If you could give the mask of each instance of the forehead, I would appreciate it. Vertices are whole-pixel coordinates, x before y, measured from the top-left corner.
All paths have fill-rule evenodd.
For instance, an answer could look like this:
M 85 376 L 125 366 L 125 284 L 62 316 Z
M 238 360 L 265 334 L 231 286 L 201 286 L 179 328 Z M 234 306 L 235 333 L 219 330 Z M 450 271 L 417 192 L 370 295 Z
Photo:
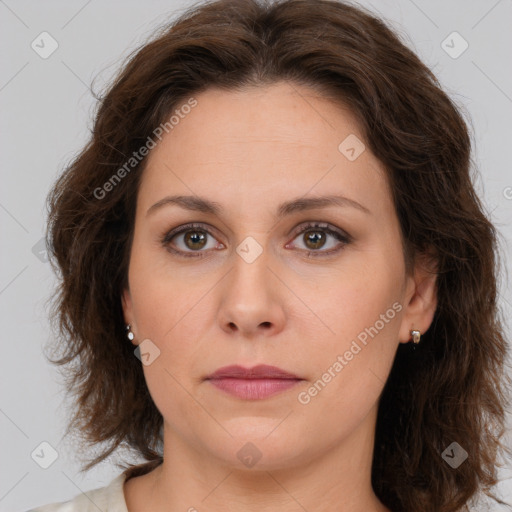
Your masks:
M 363 137 L 355 117 L 348 107 L 323 98 L 313 89 L 295 84 L 281 83 L 235 91 L 209 89 L 195 96 L 197 104 L 191 109 L 184 109 L 171 129 L 150 153 L 140 188 L 141 202 L 156 200 L 167 193 L 193 193 L 209 196 L 213 193 L 219 202 L 250 201 L 257 197 L 259 202 L 312 194 L 341 193 L 365 204 L 377 200 L 379 195 L 386 194 L 387 182 L 381 163 L 363 145 Z M 355 160 L 343 153 L 347 145 L 346 140 L 359 154 Z

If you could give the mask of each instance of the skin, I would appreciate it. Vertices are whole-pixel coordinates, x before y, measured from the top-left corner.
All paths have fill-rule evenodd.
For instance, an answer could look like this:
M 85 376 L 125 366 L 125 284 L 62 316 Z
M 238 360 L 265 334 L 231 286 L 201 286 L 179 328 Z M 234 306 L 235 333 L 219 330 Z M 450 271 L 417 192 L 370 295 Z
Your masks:
M 161 352 L 151 364 L 143 367 L 149 391 L 164 420 L 164 463 L 152 472 L 126 481 L 124 491 L 129 511 L 226 511 L 333 511 L 388 511 L 372 491 L 370 475 L 378 400 L 390 370 L 399 343 L 411 341 L 410 329 L 428 330 L 436 308 L 436 280 L 426 270 L 425 260 L 418 260 L 413 273 L 406 275 L 399 225 L 383 166 L 367 148 L 352 162 L 337 147 L 350 133 L 364 139 L 351 111 L 319 96 L 314 90 L 284 81 L 268 86 L 233 92 L 210 89 L 196 96 L 198 104 L 151 150 L 139 190 L 129 273 L 129 288 L 123 292 L 124 320 L 132 326 L 135 346 L 148 338 Z M 263 400 L 243 400 L 222 392 L 203 379 L 220 367 L 233 364 L 251 367 L 257 364 L 272 364 L 305 379 L 293 388 Z M 299 403 L 298 394 L 309 389 L 351 345 L 358 335 L 377 321 L 396 302 L 402 307 L 368 342 L 307 404 Z M 274 216 L 278 205 L 293 198 L 340 194 L 368 208 L 369 214 L 350 206 L 332 206 L 293 213 L 279 220 Z M 187 210 L 171 204 L 146 213 L 151 206 L 170 194 L 197 195 L 219 203 L 224 210 L 217 215 Z M 203 223 L 199 230 L 210 230 L 203 248 L 179 233 L 173 240 L 174 248 L 191 253 L 203 252 L 206 257 L 179 257 L 161 244 L 166 232 L 190 222 Z M 327 222 L 353 237 L 348 245 L 327 234 L 323 245 L 308 242 L 308 233 L 294 234 L 307 221 Z M 250 264 L 235 251 L 248 236 L 260 244 L 262 253 Z M 250 469 L 237 458 L 237 453 L 249 441 L 261 452 L 261 459 Z M 326 257 L 306 257 L 307 250 L 321 252 L 337 247 L 341 250 Z M 308 227 L 310 236 L 324 231 Z

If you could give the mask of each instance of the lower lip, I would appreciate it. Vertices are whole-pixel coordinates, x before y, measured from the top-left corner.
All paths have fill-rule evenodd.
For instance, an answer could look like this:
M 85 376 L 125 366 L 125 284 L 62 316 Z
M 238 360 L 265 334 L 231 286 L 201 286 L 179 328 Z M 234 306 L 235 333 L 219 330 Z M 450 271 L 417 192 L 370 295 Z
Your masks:
M 208 379 L 212 384 L 223 391 L 242 399 L 250 400 L 263 399 L 284 391 L 296 385 L 301 379 L 251 379 L 229 378 L 221 378 L 217 379 Z

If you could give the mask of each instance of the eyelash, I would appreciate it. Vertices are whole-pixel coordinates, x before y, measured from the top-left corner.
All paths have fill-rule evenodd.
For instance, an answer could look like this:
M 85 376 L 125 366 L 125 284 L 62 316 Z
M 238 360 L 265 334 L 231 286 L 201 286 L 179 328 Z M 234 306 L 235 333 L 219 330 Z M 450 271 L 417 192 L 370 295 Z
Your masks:
M 294 233 L 294 240 L 298 236 L 309 230 L 317 229 L 335 237 L 338 241 L 342 242 L 341 246 L 325 251 L 318 250 L 314 251 L 310 250 L 304 250 L 307 257 L 326 257 L 338 252 L 347 245 L 352 242 L 352 237 L 340 230 L 331 226 L 330 224 L 317 222 L 310 222 L 305 225 L 298 231 Z M 172 230 L 165 234 L 160 242 L 168 251 L 181 257 L 190 258 L 201 258 L 206 256 L 207 251 L 183 251 L 174 249 L 170 244 L 171 240 L 175 237 L 189 231 L 195 230 L 202 231 L 213 237 L 213 234 L 201 224 L 193 223 L 189 223 Z

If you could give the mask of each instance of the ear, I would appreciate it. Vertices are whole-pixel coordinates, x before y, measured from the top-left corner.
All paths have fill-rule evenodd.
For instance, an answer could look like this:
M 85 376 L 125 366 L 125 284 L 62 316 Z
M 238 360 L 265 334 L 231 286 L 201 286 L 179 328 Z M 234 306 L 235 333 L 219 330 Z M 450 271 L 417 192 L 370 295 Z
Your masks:
M 404 312 L 399 332 L 399 342 L 404 343 L 411 341 L 411 330 L 419 330 L 422 335 L 428 330 L 432 322 L 437 306 L 437 263 L 431 254 L 425 253 L 417 257 L 414 267 L 413 275 L 407 277 L 404 304 Z
M 129 289 L 125 288 L 123 291 L 121 296 L 124 319 L 126 324 L 130 324 L 131 330 L 134 334 L 138 331 L 137 330 L 134 319 L 132 298 Z M 133 341 L 132 339 L 132 344 L 136 346 L 135 337 Z

